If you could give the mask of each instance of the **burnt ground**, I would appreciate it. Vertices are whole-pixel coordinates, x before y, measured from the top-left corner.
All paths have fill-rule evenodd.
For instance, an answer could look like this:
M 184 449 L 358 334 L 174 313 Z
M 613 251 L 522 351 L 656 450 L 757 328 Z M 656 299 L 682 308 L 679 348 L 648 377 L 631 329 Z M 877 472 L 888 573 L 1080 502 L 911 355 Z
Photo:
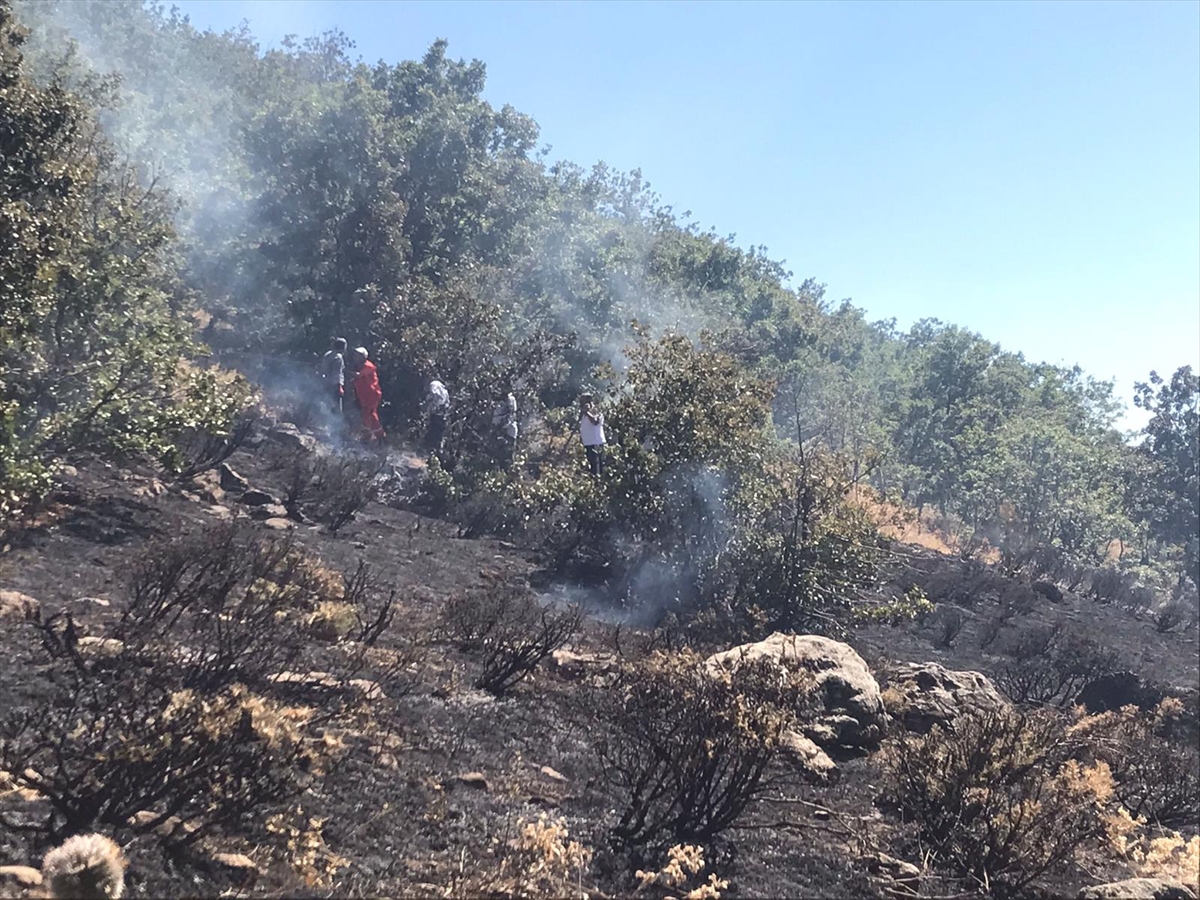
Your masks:
M 537 566 L 536 554 L 497 540 L 461 540 L 452 525 L 374 502 L 335 537 L 315 526 L 297 525 L 291 533 L 332 568 L 347 571 L 366 558 L 379 578 L 399 591 L 401 608 L 384 646 L 413 654 L 410 678 L 346 733 L 342 762 L 298 799 L 304 817 L 323 819 L 321 856 L 331 874 L 304 877 L 279 862 L 275 849 L 228 836 L 215 849 L 244 851 L 263 870 L 248 892 L 263 895 L 443 896 L 467 890 L 466 874 L 487 869 L 522 821 L 546 814 L 563 817 L 573 837 L 596 849 L 593 872 L 602 893 L 629 894 L 631 864 L 607 849 L 612 803 L 599 786 L 588 692 L 604 687 L 546 667 L 501 700 L 470 686 L 478 667 L 438 638 L 438 612 L 446 597 L 498 577 L 528 579 Z M 69 609 L 84 631 L 96 631 L 120 609 L 130 568 L 145 553 L 148 542 L 220 519 L 239 508 L 233 495 L 220 504 L 185 495 L 150 473 L 92 464 L 69 477 L 41 520 L 0 553 L 0 587 L 37 597 L 46 615 Z M 841 778 L 834 786 L 811 786 L 780 770 L 771 802 L 762 803 L 710 852 L 710 868 L 731 882 L 726 896 L 889 897 L 859 859 L 877 849 L 912 858 L 903 826 L 875 807 L 880 778 L 875 757 L 840 760 Z M 1118 651 L 1134 672 L 1181 687 L 1196 683 L 1197 642 L 1195 633 L 1156 634 L 1150 624 L 1070 595 L 1060 604 L 1029 612 L 1030 621 L 1061 619 Z M 964 607 L 964 630 L 947 650 L 934 648 L 928 625 L 864 628 L 849 639 L 874 667 L 890 661 L 938 661 L 952 668 L 991 670 L 999 658 L 979 649 L 978 632 L 999 600 L 982 595 Z M 154 837 L 117 834 L 130 857 L 131 896 L 215 896 L 242 881 L 193 855 L 166 855 Z M 0 685 L 26 683 L 38 674 L 20 667 L 27 630 L 5 627 L 0 633 Z M 0 864 L 36 864 L 50 843 L 39 833 L 0 833 Z M 277 493 L 280 475 L 262 448 L 235 454 L 230 463 L 256 487 Z M 888 590 L 941 569 L 945 559 L 898 548 Z M 613 628 L 593 620 L 574 644 L 580 652 L 614 652 Z M 927 878 L 923 895 L 952 895 L 968 889 Z M 481 772 L 487 788 L 464 784 L 458 776 Z M 1079 886 L 1074 879 L 1059 886 L 1064 893 Z

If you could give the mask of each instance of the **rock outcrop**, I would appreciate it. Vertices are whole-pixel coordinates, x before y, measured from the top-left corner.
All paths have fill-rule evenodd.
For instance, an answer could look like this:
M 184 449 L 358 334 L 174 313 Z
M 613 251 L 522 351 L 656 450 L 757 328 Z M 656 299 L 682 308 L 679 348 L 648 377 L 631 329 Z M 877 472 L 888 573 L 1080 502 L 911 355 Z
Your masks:
M 763 659 L 770 659 L 787 671 L 808 671 L 813 676 L 823 710 L 812 724 L 806 724 L 803 730 L 810 739 L 825 747 L 838 746 L 858 748 L 874 746 L 882 736 L 887 721 L 879 686 L 862 657 L 847 644 L 821 636 L 775 633 L 763 641 L 742 645 L 711 656 L 704 664 L 714 674 L 723 670 L 735 673 L 740 665 Z
M 935 662 L 901 664 L 888 678 L 883 698 L 888 714 L 908 731 L 926 734 L 934 725 L 945 725 L 964 712 L 989 712 L 1001 709 L 1008 704 L 987 677 L 978 672 L 950 670 Z

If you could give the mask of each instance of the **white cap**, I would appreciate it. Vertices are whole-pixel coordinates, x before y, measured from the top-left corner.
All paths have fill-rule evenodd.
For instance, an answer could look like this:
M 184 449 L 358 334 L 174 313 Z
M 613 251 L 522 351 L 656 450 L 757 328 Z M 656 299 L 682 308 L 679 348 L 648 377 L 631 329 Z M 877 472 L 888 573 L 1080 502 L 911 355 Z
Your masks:
M 368 350 L 364 347 L 358 347 L 353 351 L 357 354 L 361 355 L 364 359 L 369 357 Z

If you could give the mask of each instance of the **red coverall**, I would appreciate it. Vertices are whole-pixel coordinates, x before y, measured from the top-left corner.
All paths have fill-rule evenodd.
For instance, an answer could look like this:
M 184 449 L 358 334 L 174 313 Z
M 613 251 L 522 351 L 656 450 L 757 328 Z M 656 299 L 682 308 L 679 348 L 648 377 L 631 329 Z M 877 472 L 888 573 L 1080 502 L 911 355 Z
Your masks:
M 377 370 L 373 362 L 366 360 L 355 377 L 353 384 L 356 399 L 361 410 L 363 426 L 368 433 L 368 440 L 372 441 L 382 439 L 385 435 L 379 418 L 378 411 L 382 396 Z

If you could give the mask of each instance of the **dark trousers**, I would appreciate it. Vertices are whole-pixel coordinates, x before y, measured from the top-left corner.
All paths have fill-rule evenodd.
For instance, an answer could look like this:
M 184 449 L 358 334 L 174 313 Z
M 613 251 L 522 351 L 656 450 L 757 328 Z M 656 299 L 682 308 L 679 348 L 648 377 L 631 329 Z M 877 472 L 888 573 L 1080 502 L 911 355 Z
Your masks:
M 427 445 L 430 450 L 440 450 L 442 446 L 446 424 L 446 415 L 434 413 L 430 415 L 427 436 Z
M 589 469 L 591 474 L 598 477 L 602 474 L 604 459 L 604 445 L 591 445 L 585 447 L 585 451 Z

